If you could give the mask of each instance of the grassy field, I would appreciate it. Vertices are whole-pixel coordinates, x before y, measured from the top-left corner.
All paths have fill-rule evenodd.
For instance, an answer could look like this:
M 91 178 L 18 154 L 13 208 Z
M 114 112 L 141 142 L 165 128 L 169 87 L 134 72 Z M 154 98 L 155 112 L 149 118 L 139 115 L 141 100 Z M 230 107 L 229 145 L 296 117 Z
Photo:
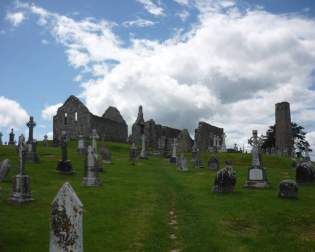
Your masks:
M 37 164 L 26 163 L 26 172 L 31 178 L 31 189 L 35 200 L 29 204 L 18 206 L 9 204 L 7 200 L 11 192 L 11 179 L 17 172 L 17 156 L 14 148 L 0 145 L 0 159 L 9 158 L 13 166 L 7 179 L 0 184 L 0 251 L 48 251 L 49 241 L 49 226 L 50 204 L 59 189 L 65 181 L 69 181 L 84 205 L 84 249 L 89 252 L 104 251 L 225 251 L 315 251 L 315 185 L 300 187 L 298 200 L 278 199 L 277 194 L 279 181 L 286 178 L 295 178 L 290 160 L 269 156 L 263 157 L 271 187 L 267 189 L 257 190 L 243 188 L 250 162 L 250 155 L 227 153 L 218 154 L 222 166 L 225 159 L 231 160 L 237 172 L 237 184 L 235 192 L 230 194 L 216 194 L 211 191 L 215 173 L 205 168 L 186 172 L 179 172 L 166 159 L 154 157 L 139 161 L 135 167 L 128 161 L 129 145 L 108 143 L 113 155 L 113 164 L 104 166 L 106 171 L 100 175 L 104 184 L 98 188 L 81 187 L 83 172 L 84 157 L 76 154 L 74 141 L 69 148 L 69 155 L 76 173 L 72 176 L 59 175 L 54 169 L 60 156 L 60 148 L 38 146 L 41 161 Z M 204 153 L 203 158 L 205 163 L 210 154 Z

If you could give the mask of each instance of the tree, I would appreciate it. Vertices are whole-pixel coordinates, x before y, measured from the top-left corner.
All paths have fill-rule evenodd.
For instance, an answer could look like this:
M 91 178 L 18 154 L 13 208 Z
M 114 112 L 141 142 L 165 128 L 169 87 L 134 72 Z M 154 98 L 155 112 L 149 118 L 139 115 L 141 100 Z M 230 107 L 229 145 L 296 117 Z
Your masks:
M 305 139 L 306 133 L 304 130 L 304 127 L 301 126 L 296 123 L 292 122 L 291 124 L 292 134 L 295 145 L 295 146 L 299 152 L 301 152 L 305 150 L 305 145 L 309 145 L 308 141 Z M 270 126 L 266 133 L 263 137 L 264 140 L 262 145 L 262 149 L 265 149 L 275 147 L 275 140 L 276 130 L 275 125 L 271 126 Z M 310 153 L 313 150 L 309 149 Z

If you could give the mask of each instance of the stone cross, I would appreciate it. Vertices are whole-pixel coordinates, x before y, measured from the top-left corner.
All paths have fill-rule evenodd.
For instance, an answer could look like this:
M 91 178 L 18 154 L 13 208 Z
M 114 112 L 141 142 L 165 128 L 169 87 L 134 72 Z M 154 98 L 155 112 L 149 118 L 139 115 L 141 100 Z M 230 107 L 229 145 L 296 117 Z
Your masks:
M 2 138 L 3 135 L 1 131 L 0 133 L 0 145 L 3 145 Z
M 252 167 L 261 167 L 262 163 L 261 165 L 260 150 L 263 143 L 263 138 L 259 137 L 258 138 L 258 134 L 257 130 L 253 130 L 252 132 L 253 136 L 248 140 L 248 142 L 252 147 Z
M 75 192 L 71 186 L 67 181 L 59 191 L 56 196 L 52 203 L 51 211 L 50 228 L 50 240 L 49 251 L 52 252 L 73 251 L 78 252 L 83 252 L 83 205 Z
M 46 133 L 44 136 L 44 141 L 43 141 L 45 146 L 47 146 L 48 142 L 48 136 Z
M 62 131 L 61 142 L 60 144 L 62 152 L 62 161 L 66 161 L 68 160 L 67 151 L 67 135 L 65 131 Z
M 97 162 L 95 154 L 91 145 L 89 145 L 87 149 L 86 159 L 85 170 L 85 177 L 83 178 L 82 185 L 87 186 L 99 186 L 100 184 L 100 180 L 97 175 Z
M 9 135 L 9 140 L 8 144 L 11 145 L 15 145 L 15 140 L 14 139 L 15 135 L 12 127 L 10 134 Z
M 91 136 L 92 140 L 92 147 L 95 154 L 97 153 L 97 139 L 99 139 L 99 137 L 95 128 L 94 130 L 93 128 L 92 133 L 92 138 Z
M 27 143 L 32 143 L 33 141 L 33 130 L 36 125 L 35 121 L 34 120 L 33 116 L 31 116 L 29 121 L 26 125 L 29 129 L 29 137 Z

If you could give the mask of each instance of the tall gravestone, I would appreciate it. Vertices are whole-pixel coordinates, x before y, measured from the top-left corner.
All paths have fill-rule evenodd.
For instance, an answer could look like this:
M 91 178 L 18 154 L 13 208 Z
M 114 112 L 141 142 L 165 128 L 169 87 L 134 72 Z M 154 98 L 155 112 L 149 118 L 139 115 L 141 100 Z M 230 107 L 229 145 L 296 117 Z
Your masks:
M 9 197 L 9 202 L 16 203 L 23 203 L 28 202 L 33 200 L 32 195 L 30 189 L 30 180 L 29 176 L 25 174 L 25 159 L 26 149 L 25 138 L 23 134 L 19 137 L 19 147 L 18 145 L 19 151 L 19 174 L 16 175 L 13 179 L 12 193 L 10 199 Z
M 172 163 L 176 164 L 177 158 L 176 148 L 177 146 L 176 138 L 173 139 L 172 154 L 170 158 L 170 163 Z
M 48 136 L 46 133 L 44 136 L 43 143 L 45 147 L 48 147 Z
M 74 173 L 71 162 L 69 159 L 68 161 L 67 139 L 67 136 L 65 131 L 63 131 L 62 134 L 60 144 L 61 148 L 62 158 L 58 163 L 57 167 L 57 171 L 58 171 L 62 174 L 72 174 Z
M 263 143 L 263 139 L 259 137 L 258 138 L 258 134 L 257 130 L 253 130 L 253 136 L 249 139 L 248 143 L 252 146 L 252 160 L 251 165 L 248 170 L 248 176 L 247 181 L 245 185 L 245 187 L 252 188 L 261 188 L 268 187 L 269 185 L 267 180 L 266 171 L 263 167 L 262 163 L 261 154 L 261 147 Z
M 0 145 L 3 145 L 3 143 L 2 139 L 3 135 L 1 131 L 0 134 Z
M 97 151 L 97 140 L 100 138 L 98 134 L 97 133 L 96 129 L 93 129 L 92 132 L 92 137 L 91 135 L 92 143 L 92 147 L 96 161 L 97 171 L 99 172 L 103 172 L 103 167 L 101 159 L 100 160 L 99 155 Z
M 221 152 L 226 152 L 227 151 L 226 146 L 226 135 L 224 132 L 222 135 L 222 139 Z
M 81 154 L 82 154 L 86 153 L 86 149 L 85 144 L 84 137 L 82 134 L 78 136 L 78 144 L 77 151 Z
M 15 140 L 15 136 L 13 128 L 12 128 L 10 133 L 9 136 L 9 140 L 8 145 L 15 145 L 16 144 Z
M 36 151 L 37 143 L 34 139 L 33 136 L 33 131 L 36 124 L 34 120 L 33 116 L 31 116 L 29 121 L 26 125 L 29 129 L 29 135 L 27 143 L 27 147 L 26 158 L 28 160 L 30 160 L 34 162 L 38 162 L 38 155 Z
M 50 240 L 49 251 L 52 252 L 83 252 L 83 205 L 75 192 L 71 186 L 67 181 L 59 191 L 56 196 L 52 203 L 51 209 L 50 230 Z
M 92 147 L 90 146 L 88 146 L 87 155 L 86 153 L 85 170 L 85 177 L 83 178 L 82 185 L 91 187 L 92 186 L 99 186 L 101 183 L 100 179 L 98 175 L 97 168 L 97 162 L 95 154 Z
M 129 156 L 133 166 L 134 165 L 135 165 L 137 157 L 137 148 L 135 144 L 135 142 L 133 142 L 130 149 Z

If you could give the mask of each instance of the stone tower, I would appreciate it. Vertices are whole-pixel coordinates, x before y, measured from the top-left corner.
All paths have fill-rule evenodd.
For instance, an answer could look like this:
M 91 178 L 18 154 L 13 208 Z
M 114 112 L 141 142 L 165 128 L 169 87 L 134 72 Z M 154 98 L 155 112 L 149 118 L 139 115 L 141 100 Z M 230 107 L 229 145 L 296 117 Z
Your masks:
M 280 102 L 282 103 L 277 103 L 275 106 L 275 120 L 276 124 L 275 129 L 275 146 L 278 154 L 281 155 L 286 155 L 291 156 L 293 149 L 293 139 L 291 125 L 290 104 L 287 102 Z

